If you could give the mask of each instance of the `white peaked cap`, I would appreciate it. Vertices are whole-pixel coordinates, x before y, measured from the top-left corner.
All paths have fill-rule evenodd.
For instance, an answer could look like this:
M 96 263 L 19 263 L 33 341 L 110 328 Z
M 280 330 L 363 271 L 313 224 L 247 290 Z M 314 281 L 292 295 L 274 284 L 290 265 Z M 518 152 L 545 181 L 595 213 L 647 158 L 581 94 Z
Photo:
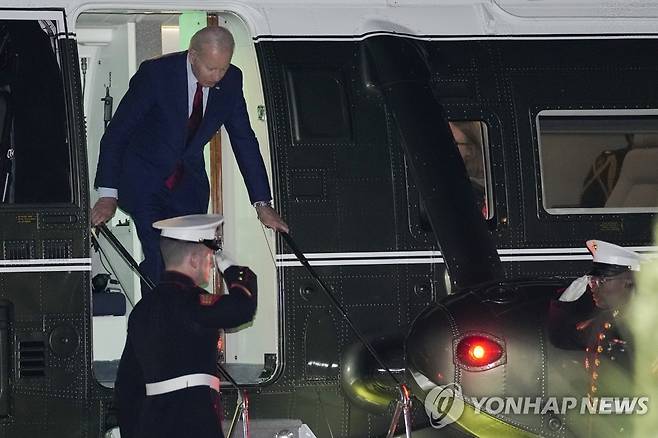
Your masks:
M 639 271 L 641 259 L 640 255 L 628 249 L 600 240 L 589 240 L 586 244 L 588 249 L 592 255 L 594 263 L 600 263 L 612 265 L 625 266 L 634 271 Z
M 622 266 L 634 271 L 639 271 L 641 259 L 640 255 L 628 249 L 600 240 L 590 240 L 585 243 L 592 256 L 594 263 L 600 263 L 610 265 Z M 591 275 L 585 275 L 575 279 L 559 298 L 560 301 L 570 302 L 579 299 L 585 292 L 590 281 Z
M 217 227 L 224 222 L 223 216 L 218 214 L 198 214 L 177 217 L 158 221 L 153 223 L 153 227 L 161 230 L 161 236 L 174 239 L 193 242 L 201 242 L 205 240 L 213 240 L 217 238 Z

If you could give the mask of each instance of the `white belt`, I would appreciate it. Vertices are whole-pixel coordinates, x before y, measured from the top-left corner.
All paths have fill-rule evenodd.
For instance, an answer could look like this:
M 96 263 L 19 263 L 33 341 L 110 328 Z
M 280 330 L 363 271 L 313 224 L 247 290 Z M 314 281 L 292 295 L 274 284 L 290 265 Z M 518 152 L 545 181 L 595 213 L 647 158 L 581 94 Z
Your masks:
M 157 395 L 171 392 L 190 387 L 201 386 L 207 386 L 219 392 L 220 382 L 216 376 L 205 374 L 190 374 L 158 382 L 146 384 L 146 395 L 149 396 Z

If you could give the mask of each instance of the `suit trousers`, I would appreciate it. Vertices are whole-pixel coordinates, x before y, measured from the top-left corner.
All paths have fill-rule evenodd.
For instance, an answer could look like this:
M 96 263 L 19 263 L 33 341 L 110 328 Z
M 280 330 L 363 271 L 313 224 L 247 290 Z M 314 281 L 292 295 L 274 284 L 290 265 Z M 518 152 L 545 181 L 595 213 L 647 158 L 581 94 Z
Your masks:
M 160 249 L 160 230 L 153 228 L 152 224 L 157 221 L 174 217 L 192 214 L 206 214 L 208 209 L 208 201 L 204 203 L 181 202 L 180 197 L 188 199 L 192 198 L 180 192 L 178 187 L 171 190 L 164 187 L 133 212 L 128 212 L 135 224 L 145 259 L 139 264 L 141 272 L 155 284 L 159 283 L 161 276 L 164 271 L 164 263 Z M 150 292 L 150 288 L 142 280 L 141 285 L 142 296 Z

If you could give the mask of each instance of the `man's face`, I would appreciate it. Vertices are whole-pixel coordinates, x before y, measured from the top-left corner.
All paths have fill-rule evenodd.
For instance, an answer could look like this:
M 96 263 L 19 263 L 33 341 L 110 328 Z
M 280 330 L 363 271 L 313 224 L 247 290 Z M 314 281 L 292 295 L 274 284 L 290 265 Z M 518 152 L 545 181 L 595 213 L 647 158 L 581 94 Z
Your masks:
M 222 79 L 229 67 L 232 55 L 232 52 L 217 49 L 207 44 L 202 46 L 200 52 L 190 48 L 189 57 L 193 73 L 199 83 L 205 87 L 213 87 Z
M 618 309 L 627 303 L 631 297 L 635 286 L 632 271 L 628 271 L 612 277 L 593 277 L 591 283 L 594 302 L 598 308 L 607 309 Z
M 467 170 L 469 177 L 476 178 L 483 178 L 483 168 L 481 152 L 479 150 L 478 146 L 473 143 L 465 134 L 462 130 L 453 123 L 449 123 L 454 139 Z
M 214 252 L 209 248 L 203 246 L 200 250 L 197 256 L 199 261 L 198 266 L 196 271 L 197 273 L 195 280 L 198 286 L 205 286 L 209 283 L 212 270 L 214 266 L 214 258 L 213 256 Z

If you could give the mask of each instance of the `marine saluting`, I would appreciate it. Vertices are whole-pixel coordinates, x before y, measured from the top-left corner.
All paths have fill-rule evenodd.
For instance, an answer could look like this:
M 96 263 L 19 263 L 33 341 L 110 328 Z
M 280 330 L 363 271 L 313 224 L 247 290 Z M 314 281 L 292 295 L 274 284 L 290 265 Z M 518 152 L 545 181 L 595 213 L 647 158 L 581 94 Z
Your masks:
M 573 349 L 593 348 L 591 338 L 599 339 L 598 325 L 606 330 L 612 326 L 611 320 L 619 318 L 622 311 L 631 298 L 634 290 L 634 282 L 633 273 L 639 271 L 641 258 L 638 254 L 628 249 L 600 240 L 590 240 L 585 244 L 592 255 L 592 266 L 588 273 L 576 279 L 560 296 L 558 300 L 552 302 L 549 312 L 549 333 L 552 341 L 557 347 Z
M 257 276 L 247 267 L 237 266 L 215 254 L 219 247 L 218 228 L 223 222 L 222 215 L 190 215 L 155 222 L 153 226 L 161 231 L 160 244 L 166 270 L 154 292 L 143 297 L 130 315 L 127 340 L 120 362 L 115 388 L 119 411 L 119 425 L 122 438 L 141 437 L 222 437 L 219 392 L 219 380 L 216 375 L 219 329 L 237 327 L 252 320 L 256 311 L 257 295 Z M 210 294 L 200 287 L 208 283 L 215 262 L 221 270 L 229 292 L 225 295 Z

